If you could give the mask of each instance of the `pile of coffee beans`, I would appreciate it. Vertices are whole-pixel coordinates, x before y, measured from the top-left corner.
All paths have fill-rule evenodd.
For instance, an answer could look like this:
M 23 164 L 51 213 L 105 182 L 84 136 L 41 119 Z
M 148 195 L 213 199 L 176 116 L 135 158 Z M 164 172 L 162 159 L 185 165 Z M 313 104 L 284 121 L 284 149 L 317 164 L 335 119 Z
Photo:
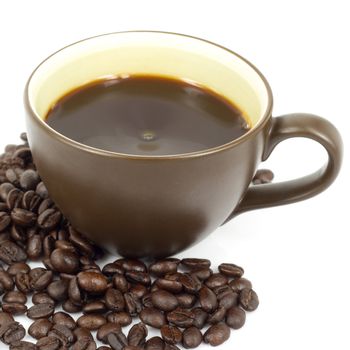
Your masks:
M 12 350 L 95 350 L 97 346 L 94 338 L 107 345 L 99 346 L 98 350 L 175 350 L 181 345 L 185 348 L 196 348 L 203 342 L 217 347 L 229 338 L 231 329 L 239 329 L 244 325 L 247 311 L 253 311 L 258 307 L 259 301 L 250 281 L 243 277 L 243 268 L 228 262 L 218 266 L 218 271 L 213 271 L 210 260 L 194 258 L 183 259 L 169 258 L 150 262 L 121 258 L 100 268 L 96 261 L 104 256 L 104 251 L 87 239 L 72 227 L 49 197 L 47 190 L 36 170 L 27 141 L 26 134 L 22 134 L 23 145 L 6 145 L 5 153 L 0 156 L 0 262 L 0 294 L 2 298 L 0 316 L 0 340 Z M 27 332 L 36 341 L 30 342 L 21 340 L 26 336 L 26 329 L 13 318 L 18 315 L 25 315 L 33 321 Z M 159 329 L 160 335 L 147 339 L 148 327 Z M 31 268 L 27 261 L 42 261 L 41 267 Z M 130 328 L 127 335 L 122 330 L 134 322 L 138 322 Z M 26 306 L 30 298 L 33 306 Z M 267 181 L 265 176 L 260 184 Z M 79 317 L 72 318 L 77 312 Z

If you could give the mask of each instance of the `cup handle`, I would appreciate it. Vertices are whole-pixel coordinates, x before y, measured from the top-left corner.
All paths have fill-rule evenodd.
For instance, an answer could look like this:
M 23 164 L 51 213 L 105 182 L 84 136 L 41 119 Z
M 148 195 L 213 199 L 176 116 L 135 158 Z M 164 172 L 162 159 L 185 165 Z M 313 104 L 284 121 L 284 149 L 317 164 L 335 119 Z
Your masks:
M 306 199 L 316 195 L 325 190 L 334 181 L 338 174 L 341 166 L 343 147 L 341 137 L 338 131 L 330 122 L 325 119 L 315 115 L 303 113 L 295 113 L 273 118 L 270 130 L 262 159 L 264 161 L 268 158 L 277 144 L 284 140 L 295 137 L 304 137 L 309 138 L 318 142 L 325 148 L 328 154 L 328 159 L 327 163 L 315 172 L 306 176 L 293 180 L 276 183 L 255 185 L 251 184 L 245 195 L 238 206 L 225 221 L 225 223 L 237 215 L 250 210 L 288 204 Z

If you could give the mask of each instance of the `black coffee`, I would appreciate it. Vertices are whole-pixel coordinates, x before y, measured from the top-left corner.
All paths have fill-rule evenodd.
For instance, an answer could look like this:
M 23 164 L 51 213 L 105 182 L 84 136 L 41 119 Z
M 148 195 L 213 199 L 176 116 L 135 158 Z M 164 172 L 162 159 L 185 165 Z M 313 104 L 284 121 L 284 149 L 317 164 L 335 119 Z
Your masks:
M 194 152 L 218 146 L 229 142 L 243 135 L 250 128 L 247 122 L 243 117 L 241 111 L 226 99 L 210 90 L 184 81 L 155 76 L 142 76 L 137 75 L 122 79 L 117 78 L 96 81 L 70 92 L 61 98 L 47 114 L 47 123 L 58 132 L 78 142 L 97 148 L 122 153 L 144 155 L 164 155 Z

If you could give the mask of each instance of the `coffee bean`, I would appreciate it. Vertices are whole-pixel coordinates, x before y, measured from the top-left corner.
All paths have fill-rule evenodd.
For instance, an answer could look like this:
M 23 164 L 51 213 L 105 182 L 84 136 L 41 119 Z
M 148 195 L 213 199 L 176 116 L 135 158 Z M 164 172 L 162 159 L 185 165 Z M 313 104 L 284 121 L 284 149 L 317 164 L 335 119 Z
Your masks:
M 0 327 L 4 326 L 6 324 L 14 322 L 14 319 L 12 315 L 8 313 L 4 312 L 1 312 L 0 310 Z
M 172 294 L 164 290 L 158 290 L 160 291 L 156 291 L 151 294 L 151 300 L 154 307 L 158 308 L 163 311 L 167 311 L 165 312 L 171 311 L 177 308 L 179 303 L 178 302 L 177 298 Z
M 125 274 L 127 280 L 132 283 L 139 283 L 147 286 L 151 284 L 151 280 L 150 276 L 147 272 L 133 271 L 127 271 Z
M 147 271 L 147 267 L 146 266 L 143 262 L 139 260 L 129 259 L 120 259 L 116 261 L 115 262 L 115 263 L 121 265 L 124 269 L 126 271 L 142 272 L 146 272 Z
M 144 307 L 146 307 L 153 308 L 152 297 L 151 293 L 148 293 L 142 297 L 142 303 Z
M 50 303 L 43 303 L 45 304 L 40 304 L 34 305 L 28 309 L 27 314 L 28 317 L 32 319 L 36 319 L 50 317 L 54 312 L 54 305 Z
M 142 322 L 152 327 L 156 328 L 160 328 L 164 325 L 166 324 L 166 319 L 163 313 L 159 310 L 154 308 L 150 308 L 146 307 L 140 312 L 139 316 Z
M 259 304 L 259 300 L 257 295 L 256 292 L 252 289 L 245 288 L 241 290 L 239 297 L 239 302 L 243 309 L 247 311 L 252 311 L 256 310 Z
M 163 339 L 166 343 L 172 344 L 174 345 L 181 342 L 182 338 L 182 333 L 177 327 L 166 325 L 164 325 L 161 329 L 161 335 Z
M 84 237 L 77 231 L 75 230 L 71 227 L 69 227 L 69 239 L 81 254 L 87 257 L 91 258 L 95 257 L 96 253 L 96 247 L 95 247 Z
M 234 264 L 228 263 L 221 263 L 218 268 L 220 272 L 221 273 L 229 277 L 238 278 L 242 277 L 244 273 L 244 272 L 243 268 L 238 266 Z
M 12 277 L 8 272 L 0 270 L 0 283 L 3 287 L 5 290 L 10 291 L 14 289 L 14 282 Z
M 17 341 L 12 343 L 11 342 L 9 349 L 12 350 L 37 350 L 37 349 L 36 345 L 30 342 L 24 341 Z
M 28 239 L 27 246 L 27 253 L 28 257 L 32 260 L 36 260 L 41 256 L 43 249 L 42 244 L 42 240 L 39 234 L 35 234 Z
M 73 330 L 76 328 L 76 324 L 74 320 L 69 314 L 62 312 L 56 312 L 52 317 L 52 322 L 56 325 L 63 325 L 67 327 L 71 330 Z
M 205 342 L 208 343 L 212 346 L 216 346 L 220 345 L 229 339 L 230 335 L 230 329 L 226 324 L 222 323 L 218 323 L 208 328 L 203 337 Z
M 33 304 L 51 303 L 52 304 L 53 304 L 54 306 L 55 302 L 46 292 L 38 292 L 33 294 L 32 299 Z
M 28 273 L 30 270 L 30 268 L 28 264 L 21 262 L 16 262 L 18 263 L 13 263 L 8 267 L 7 271 L 10 275 L 14 277 L 15 276 L 19 273 Z
M 27 310 L 27 306 L 21 303 L 17 303 L 13 302 L 11 303 L 3 303 L 2 306 L 2 310 L 13 315 L 19 315 L 24 314 Z
M 196 302 L 196 298 L 197 299 L 195 295 L 186 293 L 181 293 L 176 295 L 179 305 L 179 307 L 184 308 L 190 308 L 194 306 Z
M 71 251 L 62 249 L 56 249 L 51 253 L 50 260 L 53 266 L 56 271 L 66 273 L 70 273 L 74 274 L 78 272 L 79 268 L 79 260 L 78 255 Z
M 86 329 L 92 330 L 96 330 L 102 326 L 107 322 L 104 316 L 103 316 L 99 314 L 86 314 L 88 315 L 83 315 L 78 318 L 76 322 L 79 327 L 88 328 Z
M 18 225 L 12 225 L 10 229 L 10 238 L 18 244 L 19 243 L 25 244 L 28 238 L 28 234 L 25 228 L 17 226 Z
M 271 183 L 274 177 L 274 175 L 272 171 L 268 169 L 258 169 L 252 180 L 253 184 L 256 185 Z
M 124 310 L 125 304 L 124 298 L 121 292 L 120 291 L 113 288 L 108 288 L 105 294 L 105 303 L 108 309 L 112 311 L 118 312 Z
M 26 162 L 28 162 L 32 160 L 32 156 L 30 148 L 23 145 L 19 146 L 17 146 L 15 151 L 13 154 L 13 158 L 20 158 L 24 160 Z
M 23 194 L 24 195 L 22 191 L 16 188 L 15 188 L 8 192 L 8 194 L 6 200 L 7 207 L 11 210 L 12 210 L 21 206 L 23 198 Z
M 121 265 L 113 263 L 108 263 L 103 267 L 102 271 L 105 276 L 111 277 L 117 274 L 123 275 L 125 271 L 123 267 Z
M 55 337 L 48 336 L 39 339 L 36 344 L 38 350 L 57 350 L 61 349 L 62 344 L 60 340 L 59 339 Z
M 67 326 L 63 325 L 54 324 L 54 325 L 47 335 L 50 337 L 55 337 L 59 339 L 63 345 L 67 346 L 68 347 L 73 344 L 73 343 L 76 339 L 75 335 L 74 334 L 71 329 L 70 330 Z
M 8 182 L 12 183 L 12 184 L 17 187 L 19 186 L 19 182 L 20 172 L 23 170 L 19 168 L 8 168 L 5 173 L 5 176 Z
M 181 260 L 181 265 L 186 268 L 192 270 L 196 270 L 200 269 L 209 268 L 211 264 L 211 262 L 207 259 L 190 258 L 186 258 Z
M 180 350 L 177 346 L 172 344 L 164 343 L 164 350 Z
M 94 340 L 87 338 L 81 338 L 77 340 L 72 347 L 71 350 L 96 350 L 96 344 Z
M 199 294 L 199 301 L 201 306 L 204 311 L 208 312 L 212 312 L 216 309 L 218 304 L 216 295 L 215 294 L 212 290 L 205 286 L 204 286 L 200 289 Z
M 202 340 L 203 339 L 202 334 L 198 328 L 192 326 L 192 327 L 185 329 L 183 333 L 182 345 L 187 349 L 191 348 L 195 348 L 199 346 L 201 344 Z
M 58 302 L 66 300 L 68 296 L 68 283 L 70 283 L 66 280 L 58 280 L 50 283 L 47 288 L 47 292 L 51 298 Z
M 36 192 L 40 197 L 44 199 L 48 198 L 48 192 L 46 187 L 43 182 L 41 182 L 37 185 L 36 190 Z
M 195 277 L 200 281 L 204 281 L 210 277 L 213 273 L 213 271 L 209 268 L 205 268 L 203 269 L 195 270 L 191 271 L 191 275 Z
M 129 316 L 137 316 L 142 309 L 142 305 L 141 301 L 137 298 L 131 293 L 125 293 L 124 295 L 125 307 L 126 311 L 131 315 Z
M 156 276 L 160 277 L 163 276 L 168 273 L 173 273 L 177 271 L 178 264 L 180 263 L 180 260 L 175 258 L 168 258 L 152 263 L 149 267 L 149 271 Z
M 164 350 L 164 343 L 163 339 L 157 336 L 156 336 L 147 340 L 145 344 L 145 350 Z
M 16 322 L 12 322 L 10 323 L 6 323 L 0 327 L 0 340 L 4 343 L 9 345 L 10 344 L 14 342 L 22 340 L 24 337 L 26 332 L 24 328 L 20 323 Z
M 35 224 L 36 223 L 37 215 L 34 213 L 28 210 L 19 208 L 14 208 L 11 213 L 11 218 L 14 223 L 20 226 L 25 227 L 29 227 Z
M 86 328 L 80 327 L 78 327 L 73 330 L 73 332 L 74 334 L 77 339 L 84 338 L 88 338 L 92 340 L 93 340 L 93 337 L 90 331 Z
M 116 323 L 120 325 L 121 327 L 125 327 L 131 324 L 132 323 L 132 319 L 130 315 L 128 313 L 124 312 L 116 312 L 112 313 L 107 314 L 107 318 L 108 322 L 112 323 Z
M 27 298 L 25 294 L 19 291 L 10 291 L 8 292 L 7 292 L 3 295 L 2 302 L 9 303 L 20 303 L 24 304 L 27 302 Z
M 35 291 L 41 291 L 45 289 L 51 282 L 53 278 L 53 272 L 40 267 L 39 268 L 35 268 L 31 270 L 29 274 L 30 282 L 31 289 Z
M 147 287 L 141 284 L 135 284 L 137 285 L 132 285 L 130 289 L 130 293 L 136 297 L 136 298 L 141 299 L 142 299 L 144 295 L 146 295 L 148 291 Z
M 128 283 L 126 279 L 123 275 L 117 274 L 115 274 L 113 278 L 113 281 L 114 287 L 123 293 L 126 293 L 128 290 Z
M 53 202 L 50 198 L 45 198 L 47 199 L 42 199 L 37 211 L 39 215 L 45 211 L 47 209 L 53 208 L 54 207 L 54 203 Z M 41 198 L 38 194 L 37 195 Z
M 206 323 L 208 316 L 208 315 L 203 309 L 199 308 L 193 308 L 192 311 L 194 315 L 193 326 L 197 327 L 198 329 L 202 329 Z
M 251 289 L 252 287 L 252 283 L 248 280 L 244 278 L 238 278 L 240 279 L 235 279 L 230 282 L 229 284 L 233 291 L 235 292 L 239 292 L 243 289 L 248 288 L 246 289 Z
M 6 202 L 7 196 L 10 191 L 15 188 L 14 185 L 8 182 L 7 182 L 0 184 L 0 198 L 5 202 Z
M 77 305 L 72 302 L 72 301 L 68 299 L 69 300 L 64 301 L 62 305 L 62 309 L 67 312 L 70 313 L 76 313 L 81 311 L 82 307 L 81 305 Z
M 209 315 L 207 319 L 207 323 L 211 324 L 215 324 L 220 322 L 224 320 L 226 313 L 226 309 L 223 307 L 218 307 L 213 313 Z
M 109 323 L 106 323 L 99 328 L 97 332 L 97 339 L 102 342 L 107 343 L 107 338 L 110 333 L 116 333 L 120 331 L 121 330 L 121 326 L 120 325 L 116 323 L 112 323 L 108 322 Z
M 20 176 L 20 185 L 23 189 L 27 191 L 30 190 L 34 190 L 40 181 L 40 179 L 37 172 L 33 170 L 29 169 L 30 170 L 25 170 Z
M 30 327 L 29 326 L 28 332 L 32 337 L 36 339 L 40 339 L 47 336 L 53 325 L 51 321 L 45 318 L 40 318 L 33 322 Z
M 212 289 L 216 287 L 224 285 L 228 283 L 228 280 L 226 276 L 220 273 L 215 273 L 209 277 L 205 282 L 206 286 Z
M 226 324 L 230 327 L 234 329 L 238 329 L 244 326 L 246 318 L 246 315 L 244 311 L 240 308 L 235 306 L 227 310 L 226 317 Z
M 22 207 L 27 210 L 34 212 L 37 212 L 40 205 L 42 201 L 41 197 L 34 191 L 32 190 L 25 192 L 22 199 Z
M 93 301 L 88 303 L 83 306 L 83 313 L 87 314 L 88 313 L 99 313 L 103 314 L 106 313 L 107 309 L 106 305 L 105 304 L 102 300 L 95 300 Z
M 11 222 L 11 217 L 6 212 L 2 211 L 1 213 L 0 211 L 0 232 L 5 230 L 10 224 Z
M 59 223 L 62 217 L 61 213 L 56 209 L 54 208 L 49 208 L 42 212 L 38 217 L 38 223 L 39 227 L 43 229 L 48 231 L 54 229 Z
M 182 291 L 183 287 L 182 288 L 182 283 L 178 281 L 174 281 L 161 278 L 160 278 L 156 280 L 155 283 L 159 288 L 173 293 L 179 293 Z
M 24 293 L 25 294 L 27 294 L 31 292 L 31 288 L 29 274 L 25 273 L 18 273 L 15 277 L 15 284 L 18 290 Z
M 0 259 L 4 262 L 9 265 L 13 263 L 26 261 L 25 260 L 27 259 L 27 255 L 23 249 L 15 243 L 10 241 L 5 241 L 0 244 Z
M 196 294 L 200 289 L 202 285 L 198 278 L 189 274 L 182 274 L 184 275 L 180 276 L 179 281 L 183 286 L 184 290 L 188 293 L 192 294 Z
M 146 326 L 142 323 L 138 323 L 134 325 L 133 325 L 129 331 L 127 338 L 128 344 L 128 345 L 135 346 L 143 346 L 145 343 L 148 332 Z
M 125 335 L 124 335 L 122 331 L 118 331 L 120 332 L 116 332 L 110 333 L 107 337 L 107 341 L 113 350 L 122 350 L 127 344 L 127 339 Z
M 85 272 L 81 272 L 77 275 L 79 287 L 86 291 L 90 293 L 96 294 L 100 294 L 106 291 L 107 287 L 107 280 L 105 276 L 101 273 L 92 271 L 83 271 Z
M 177 309 L 173 311 L 172 311 L 167 314 L 167 320 L 171 323 L 179 327 L 183 328 L 187 328 L 193 325 L 193 324 L 195 317 L 194 313 L 192 311 L 185 309 Z

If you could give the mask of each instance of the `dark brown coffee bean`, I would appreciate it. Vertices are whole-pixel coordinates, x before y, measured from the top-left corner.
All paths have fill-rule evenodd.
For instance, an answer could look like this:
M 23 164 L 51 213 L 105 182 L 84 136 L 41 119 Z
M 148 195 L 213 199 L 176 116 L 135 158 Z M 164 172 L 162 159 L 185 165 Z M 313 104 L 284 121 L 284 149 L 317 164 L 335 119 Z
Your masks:
M 102 326 L 107 322 L 104 316 L 103 316 L 99 314 L 86 314 L 88 315 L 83 315 L 78 318 L 76 322 L 79 327 L 88 328 L 86 329 L 92 330 L 96 330 Z
M 244 278 L 238 278 L 240 279 L 235 279 L 230 282 L 229 285 L 232 289 L 233 291 L 238 293 L 243 289 L 248 288 L 246 289 L 251 289 L 252 287 L 252 283 L 248 280 Z
M 147 286 L 151 284 L 151 280 L 150 276 L 147 272 L 131 271 L 127 271 L 125 274 L 126 279 L 130 282 L 133 283 L 139 283 Z
M 68 347 L 73 344 L 73 343 L 76 339 L 75 335 L 74 334 L 71 329 L 70 330 L 67 326 L 63 325 L 54 324 L 54 325 L 50 331 L 49 330 L 48 336 L 58 338 L 61 342 L 64 345 Z
M 240 308 L 235 306 L 227 310 L 226 317 L 226 324 L 230 327 L 234 329 L 238 329 L 244 326 L 246 318 L 246 316 L 245 311 Z
M 48 192 L 46 187 L 43 182 L 41 182 L 37 185 L 36 190 L 36 192 L 40 197 L 44 199 L 48 198 Z
M 19 246 L 13 242 L 9 241 L 5 241 L 0 244 L 0 259 L 4 262 L 9 265 L 16 262 L 22 262 L 26 260 L 27 259 L 27 255 L 23 249 Z
M 2 310 L 13 315 L 19 315 L 24 314 L 27 310 L 27 306 L 21 303 L 17 303 L 13 302 L 11 303 L 3 303 L 2 306 Z
M 177 298 L 172 294 L 164 290 L 158 290 L 160 291 L 153 292 L 151 295 L 152 305 L 153 303 L 154 307 L 158 308 L 163 311 L 167 311 L 165 312 L 171 311 L 177 308 L 179 303 L 178 302 Z
M 138 346 L 142 347 L 145 343 L 147 335 L 148 335 L 148 331 L 146 327 L 143 323 L 138 323 L 134 325 L 133 325 L 129 331 L 127 338 L 128 344 L 129 345 L 137 347 Z
M 66 280 L 58 280 L 50 283 L 47 288 L 47 292 L 51 298 L 55 300 L 56 301 L 63 301 L 67 299 L 68 295 L 68 283 L 70 283 Z
M 136 297 L 136 298 L 141 299 L 146 295 L 148 291 L 147 287 L 141 284 L 137 284 L 130 287 L 130 293 Z
M 20 179 L 19 181 L 22 188 L 27 191 L 30 190 L 34 190 L 40 181 L 40 178 L 37 172 L 33 170 L 29 169 L 30 170 L 26 170 L 20 175 Z
M 40 304 L 34 305 L 28 309 L 27 314 L 28 317 L 32 319 L 46 318 L 51 316 L 54 312 L 54 308 L 56 307 L 50 303 L 43 303 L 45 304 Z
M 245 288 L 241 290 L 239 297 L 239 302 L 243 309 L 247 311 L 252 311 L 256 310 L 259 304 L 259 301 L 258 296 L 254 290 L 252 289 Z
M 14 208 L 11 213 L 11 218 L 14 223 L 20 226 L 25 227 L 29 227 L 35 224 L 36 223 L 37 215 L 34 213 L 25 209 L 19 208 Z
M 23 192 L 16 188 L 14 188 L 9 192 L 7 196 L 6 203 L 9 209 L 12 210 L 21 206 L 23 197 Z
M 164 345 L 164 350 L 181 350 L 176 346 L 177 345 L 169 344 L 165 342 Z
M 183 347 L 187 349 L 194 348 L 198 347 L 202 342 L 203 339 L 202 334 L 198 328 L 191 326 L 193 327 L 188 328 L 184 330 L 183 335 L 182 343 Z
M 62 305 L 63 310 L 69 313 L 76 313 L 81 311 L 82 307 L 81 305 L 77 305 L 72 302 L 72 301 L 68 299 L 69 300 L 64 301 Z
M 124 335 L 122 331 L 118 331 L 120 332 L 116 332 L 110 333 L 107 337 L 107 341 L 113 350 L 121 350 L 125 349 L 125 346 L 127 346 L 127 339 L 125 335 Z
M 55 270 L 51 263 L 50 259 L 45 257 L 45 258 L 42 259 L 42 262 L 46 269 L 47 268 L 49 270 L 55 271 L 53 270 Z
M 39 227 L 43 229 L 48 231 L 54 229 L 59 223 L 62 217 L 61 213 L 56 209 L 54 208 L 49 208 L 42 212 L 38 217 L 38 223 Z
M 224 285 L 228 283 L 228 280 L 226 276 L 220 273 L 215 273 L 209 277 L 205 282 L 206 286 L 212 289 L 216 287 Z
M 26 332 L 24 328 L 20 323 L 16 322 L 12 322 L 10 323 L 6 323 L 0 327 L 0 340 L 4 343 L 9 345 L 10 344 L 14 342 L 22 340 L 24 337 Z
M 141 301 L 137 298 L 131 293 L 125 293 L 124 295 L 125 307 L 126 311 L 131 315 L 129 316 L 137 316 L 142 309 L 142 305 Z
M 40 339 L 47 336 L 53 325 L 51 321 L 45 318 L 40 318 L 42 319 L 38 319 L 32 323 L 28 330 L 28 332 L 32 337 L 36 339 Z
M 77 304 L 81 304 L 82 302 L 83 296 L 79 286 L 77 278 L 74 278 L 69 281 L 68 294 L 68 295 L 72 302 L 76 303 Z
M 0 327 L 1 327 L 6 324 L 9 323 L 15 322 L 14 321 L 14 320 L 13 316 L 5 312 L 1 312 L 0 310 Z
M 146 266 L 143 262 L 139 260 L 129 259 L 119 259 L 114 262 L 115 263 L 121 265 L 124 269 L 126 271 L 145 272 L 147 271 L 147 267 Z
M 17 146 L 15 151 L 13 154 L 13 158 L 20 158 L 24 160 L 26 162 L 28 162 L 32 160 L 32 156 L 30 148 L 23 145 L 19 145 L 21 146 Z
M 25 294 L 19 291 L 10 291 L 8 292 L 7 292 L 3 295 L 2 302 L 9 303 L 20 303 L 24 304 L 27 302 L 27 298 Z
M 216 346 L 220 345 L 229 339 L 230 335 L 230 328 L 224 323 L 220 323 L 213 325 L 208 328 L 208 329 L 205 333 L 203 338 L 204 338 L 205 343 L 209 343 L 212 346 Z
M 39 268 L 35 268 L 31 270 L 29 274 L 30 282 L 31 289 L 35 291 L 41 291 L 45 289 L 51 282 L 53 278 L 53 272 L 40 267 Z
M 96 337 L 100 341 L 107 343 L 107 338 L 110 333 L 116 333 L 122 330 L 120 325 L 116 323 L 112 323 L 108 322 L 103 325 L 98 329 Z
M 32 299 L 33 304 L 51 303 L 52 304 L 53 304 L 54 306 L 55 302 L 46 292 L 38 292 L 33 294 Z
M 55 247 L 55 242 L 56 242 L 53 237 L 48 235 L 48 236 L 45 237 L 43 241 L 43 252 L 45 257 L 48 258 L 49 258 L 52 252 L 54 251 Z
M 169 273 L 164 276 L 164 279 L 172 281 L 179 281 L 180 278 L 183 274 L 179 272 L 174 272 L 176 273 Z
M 13 290 L 14 288 L 14 282 L 12 276 L 6 271 L 0 270 L 0 283 L 4 289 L 4 290 L 9 291 Z
M 80 338 L 74 343 L 71 349 L 72 350 L 96 350 L 96 344 L 94 340 L 93 339 L 85 338 Z
M 72 330 L 73 330 L 76 328 L 76 324 L 74 320 L 69 314 L 62 312 L 56 312 L 52 317 L 52 322 L 56 325 L 63 325 L 67 327 Z
M 19 273 L 28 273 L 30 270 L 30 268 L 28 264 L 22 262 L 19 262 L 11 264 L 7 270 L 7 271 L 10 275 L 14 277 L 15 276 Z
M 113 278 L 113 281 L 114 287 L 123 293 L 126 293 L 128 290 L 128 283 L 126 279 L 123 275 L 117 274 L 115 274 Z
M 88 338 L 92 340 L 93 340 L 93 337 L 90 331 L 86 328 L 80 327 L 78 327 L 74 329 L 73 332 L 77 339 L 84 338 Z
M 195 270 L 191 271 L 191 275 L 197 278 L 198 280 L 203 281 L 204 281 L 210 277 L 213 273 L 213 271 L 209 268 L 205 268 L 203 269 Z
M 125 306 L 125 303 L 123 295 L 120 291 L 113 288 L 108 288 L 105 294 L 105 303 L 108 309 L 116 312 L 123 311 Z
M 107 312 L 107 308 L 105 304 L 102 300 L 95 300 L 93 301 L 88 303 L 83 306 L 83 313 L 87 314 L 88 313 L 98 313 L 103 314 Z
M 53 202 L 50 198 L 47 198 L 42 200 L 38 208 L 38 213 L 39 215 L 45 211 L 46 209 L 50 209 L 50 208 L 54 207 L 54 203 Z M 39 195 L 38 196 L 41 198 Z
M 145 350 L 164 350 L 164 343 L 163 339 L 157 336 L 156 336 L 147 340 L 147 341 L 145 344 Z
M 31 288 L 29 274 L 25 273 L 18 273 L 15 277 L 15 282 L 17 289 L 25 294 L 27 294 L 31 292 Z
M 239 294 L 232 291 L 225 293 L 220 293 L 217 298 L 218 298 L 219 303 L 219 307 L 224 307 L 222 308 L 228 309 L 234 306 L 237 306 L 238 304 L 239 298 Z
M 181 342 L 182 340 L 182 333 L 177 327 L 166 325 L 164 325 L 161 329 L 161 335 L 163 339 L 166 343 L 172 344 L 174 345 Z
M 205 311 L 200 308 L 193 308 L 192 311 L 194 315 L 193 326 L 197 327 L 198 329 L 202 329 L 206 323 L 208 316 L 208 315 Z
M 229 277 L 238 278 L 242 277 L 244 273 L 244 272 L 243 268 L 234 264 L 228 263 L 221 263 L 218 268 L 220 272 L 221 273 Z
M 146 307 L 153 308 L 153 304 L 151 300 L 151 293 L 147 293 L 147 294 L 143 296 L 142 301 L 143 306 Z
M 0 197 L 2 200 L 2 201 L 6 202 L 7 196 L 10 191 L 14 188 L 15 188 L 14 185 L 8 182 L 7 182 L 0 184 Z
M 61 348 L 62 344 L 61 341 L 59 339 L 55 337 L 51 337 L 47 336 L 39 339 L 36 344 L 38 350 L 58 350 L 63 348 Z
M 196 294 L 200 289 L 202 285 L 201 284 L 197 277 L 193 276 L 190 274 L 184 274 L 179 278 L 179 282 L 182 283 L 185 292 L 192 294 Z
M 41 197 L 34 191 L 32 190 L 25 192 L 22 199 L 22 207 L 27 210 L 34 212 L 38 212 L 37 211 L 42 201 Z
M 130 315 L 128 313 L 124 312 L 114 312 L 116 313 L 111 313 L 107 315 L 107 318 L 108 322 L 112 323 L 116 323 L 120 325 L 121 327 L 125 327 L 131 324 L 132 323 L 132 319 Z
M 58 240 L 56 241 L 55 242 L 55 248 L 58 249 L 59 249 L 72 252 L 75 253 L 77 253 L 75 248 L 71 242 L 64 240 Z M 79 257 L 78 260 L 79 262 Z
M 140 312 L 139 317 L 142 322 L 152 327 L 156 328 L 160 328 L 164 325 L 166 324 L 166 319 L 164 315 L 160 310 L 153 308 L 145 308 Z
M 183 287 L 182 288 L 182 283 L 178 281 L 174 281 L 161 278 L 160 278 L 156 280 L 155 283 L 159 288 L 160 289 L 166 290 L 173 293 L 179 293 L 182 291 Z
M 69 227 L 69 239 L 81 254 L 87 257 L 92 258 L 96 255 L 96 250 L 92 244 L 84 237 L 77 231 Z
M 179 305 L 179 307 L 187 309 L 188 308 L 190 308 L 194 306 L 196 302 L 196 296 L 192 294 L 185 293 L 181 293 L 176 295 Z
M 107 287 L 107 280 L 105 276 L 101 273 L 92 271 L 83 271 L 85 272 L 81 272 L 77 275 L 79 287 L 89 293 L 98 294 L 104 293 L 106 291 Z
M 201 306 L 203 310 L 209 313 L 212 312 L 216 309 L 218 304 L 216 295 L 215 294 L 212 290 L 205 286 L 204 286 L 200 289 L 199 294 L 199 301 Z
M 153 263 L 149 266 L 149 271 L 156 276 L 161 277 L 169 273 L 172 273 L 177 272 L 177 267 L 180 262 L 180 260 L 175 258 L 169 258 L 161 260 L 160 260 Z
M 271 183 L 274 177 L 274 175 L 272 171 L 268 169 L 258 169 L 252 180 L 253 184 L 256 185 Z
M 10 231 L 10 236 L 12 239 L 14 241 L 18 243 L 20 242 L 24 244 L 27 240 L 28 239 L 28 235 L 26 230 L 25 228 L 14 225 L 12 225 Z
M 0 211 L 0 232 L 5 230 L 10 224 L 11 222 L 11 217 L 6 212 L 2 211 L 1 213 Z
M 177 309 L 173 311 L 172 311 L 167 314 L 167 320 L 171 323 L 179 327 L 183 328 L 187 328 L 193 325 L 193 324 L 195 317 L 194 313 L 190 310 L 182 309 Z
M 65 273 L 69 273 L 74 274 L 78 272 L 79 268 L 79 259 L 77 254 L 71 251 L 62 249 L 55 249 L 52 253 L 50 257 L 50 260 L 55 270 L 59 272 Z
M 186 268 L 192 270 L 197 270 L 201 269 L 208 268 L 210 267 L 211 263 L 208 259 L 188 258 L 187 258 L 181 260 L 181 265 Z
M 224 320 L 226 313 L 226 309 L 223 307 L 219 307 L 219 308 L 215 310 L 212 314 L 209 315 L 207 319 L 207 323 L 211 324 L 215 324 L 220 322 Z
M 37 350 L 37 349 L 36 345 L 30 342 L 24 341 L 17 341 L 10 344 L 10 350 Z
M 103 267 L 102 271 L 105 276 L 111 277 L 117 274 L 123 275 L 125 271 L 123 267 L 121 265 L 113 263 L 108 263 Z

